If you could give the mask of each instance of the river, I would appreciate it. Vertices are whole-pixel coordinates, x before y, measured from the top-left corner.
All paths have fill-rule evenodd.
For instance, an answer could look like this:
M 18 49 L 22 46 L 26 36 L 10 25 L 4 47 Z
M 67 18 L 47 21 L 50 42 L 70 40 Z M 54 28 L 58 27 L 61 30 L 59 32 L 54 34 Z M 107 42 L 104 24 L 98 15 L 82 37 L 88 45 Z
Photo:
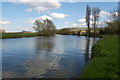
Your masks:
M 23 38 L 7 39 L 0 39 L 1 40 L 2 40 L 2 72 L 3 78 L 75 78 L 80 77 L 84 68 L 85 68 L 88 62 L 90 61 L 91 57 L 91 48 L 92 46 L 99 38 L 86 37 L 82 36 L 63 35 L 54 35 L 56 36 L 46 37 L 35 37 Z

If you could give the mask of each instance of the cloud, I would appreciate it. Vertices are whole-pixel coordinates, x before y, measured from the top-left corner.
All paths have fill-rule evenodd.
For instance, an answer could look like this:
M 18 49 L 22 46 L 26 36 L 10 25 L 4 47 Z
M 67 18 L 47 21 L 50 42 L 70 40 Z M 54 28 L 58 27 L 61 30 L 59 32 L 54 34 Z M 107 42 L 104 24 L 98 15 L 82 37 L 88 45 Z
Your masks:
M 60 0 L 12 0 L 12 2 L 16 2 L 17 3 L 26 5 L 27 7 L 26 11 L 28 12 L 37 11 L 39 13 L 44 12 L 42 11 L 47 11 L 47 10 L 60 8 L 61 4 L 59 1 Z
M 75 27 L 81 27 L 86 26 L 86 23 L 73 23 L 72 26 Z
M 86 19 L 80 19 L 79 18 L 78 23 L 86 23 Z M 92 21 L 90 20 L 91 25 L 92 23 Z M 91 15 L 91 17 L 92 17 L 92 16 Z
M 61 13 L 51 13 L 50 16 L 45 15 L 35 18 L 29 18 L 28 20 L 24 21 L 16 21 L 19 22 L 25 22 L 33 24 L 35 21 L 35 20 L 39 20 L 42 21 L 47 19 L 51 20 L 54 19 L 64 19 L 67 15 L 68 17 L 68 15 Z M 68 22 L 67 21 L 67 23 L 68 23 Z
M 101 11 L 100 14 L 107 15 L 111 14 L 110 13 L 105 11 Z
M 0 21 L 0 24 L 10 24 L 10 21 L 2 20 L 4 21 Z
M 86 19 L 79 19 L 78 21 L 83 23 L 86 22 Z
M 109 18 L 114 20 L 115 16 L 116 18 L 119 17 L 119 13 L 115 11 L 113 12 L 111 12 L 109 16 Z
M 33 24 L 35 21 L 36 20 L 46 20 L 47 19 L 52 20 L 52 17 L 45 15 L 32 19 L 29 19 L 25 22 Z
M 87 26 L 86 23 L 86 19 L 79 19 L 79 20 L 71 25 L 74 27 L 83 27 Z M 97 25 L 100 25 L 104 23 L 101 21 L 96 22 L 99 24 Z M 93 22 L 91 21 L 90 21 L 90 25 L 91 27 Z M 92 17 L 92 16 L 91 15 L 91 17 Z
M 51 13 L 50 16 L 54 17 L 52 18 L 60 19 L 64 19 L 65 17 L 69 16 L 69 15 L 61 13 L 59 13 L 53 12 L 55 13 Z
M 62 0 L 63 2 L 66 1 L 64 2 L 74 3 L 78 1 L 72 0 L 66 0 L 68 1 Z
M 37 18 L 37 19 L 42 20 L 48 19 L 51 20 L 53 18 L 46 15 L 44 15 L 42 16 Z
M 105 11 L 101 11 L 100 13 L 100 17 L 103 17 L 111 15 L 110 14 L 110 13 Z
M 103 17 L 111 15 L 109 14 L 111 13 L 104 11 L 100 11 L 99 16 L 103 18 Z M 94 15 L 90 15 L 91 20 L 93 16 Z M 85 15 L 84 18 L 86 17 Z

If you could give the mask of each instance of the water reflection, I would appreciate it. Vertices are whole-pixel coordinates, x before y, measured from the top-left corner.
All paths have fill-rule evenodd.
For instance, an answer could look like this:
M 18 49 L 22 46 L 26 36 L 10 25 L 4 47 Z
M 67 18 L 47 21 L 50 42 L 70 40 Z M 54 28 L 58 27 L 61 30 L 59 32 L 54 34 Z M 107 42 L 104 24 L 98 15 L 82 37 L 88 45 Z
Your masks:
M 44 77 L 46 76 L 48 71 L 50 70 L 54 70 L 59 68 L 59 66 L 58 62 L 60 58 L 61 57 L 56 54 L 51 52 L 54 50 L 54 45 L 55 47 L 54 42 L 54 36 L 52 37 L 42 37 L 36 38 L 35 43 L 36 45 L 35 50 L 36 48 L 36 53 L 39 53 L 36 55 L 37 56 L 33 58 L 28 60 L 25 64 L 26 68 L 27 71 L 24 73 L 24 77 L 28 77 L 27 78 L 31 77 L 35 77 L 39 78 Z
M 93 37 L 92 44 L 93 46 L 96 42 L 97 41 L 95 37 Z
M 90 58 L 90 37 L 86 37 L 86 44 L 85 57 L 85 64 L 87 64 L 89 62 Z
M 4 76 L 9 78 L 10 77 L 29 78 L 74 78 L 79 77 L 82 71 L 90 59 L 90 53 L 93 41 L 93 38 L 80 36 L 76 36 L 60 35 L 55 35 L 57 36 L 45 37 L 28 38 L 14 39 L 9 39 L 3 40 L 3 46 L 5 47 L 2 47 L 3 51 L 2 53 L 3 55 L 3 74 Z M 6 50 L 6 46 L 8 46 L 7 48 Z M 18 47 L 15 47 L 16 46 Z
M 49 52 L 51 52 L 53 50 L 54 46 L 54 36 L 50 36 L 52 37 L 40 37 L 36 38 L 35 42 L 36 46 L 36 49 L 37 53 L 41 53 L 38 51 L 45 50 Z
M 99 38 L 93 37 L 86 37 L 86 44 L 85 57 L 85 64 L 87 65 L 89 62 L 91 58 L 91 50 L 92 46 L 96 43 L 97 40 L 99 40 Z

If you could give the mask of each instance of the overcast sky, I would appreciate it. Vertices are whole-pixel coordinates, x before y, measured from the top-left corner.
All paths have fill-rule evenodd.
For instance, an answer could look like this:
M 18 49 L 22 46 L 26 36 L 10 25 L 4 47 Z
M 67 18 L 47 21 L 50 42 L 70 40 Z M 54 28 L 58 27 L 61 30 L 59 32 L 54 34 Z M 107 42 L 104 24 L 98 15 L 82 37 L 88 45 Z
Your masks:
M 71 0 L 68 2 L 61 2 L 57 1 L 51 2 L 48 0 L 46 1 L 48 2 L 33 2 L 33 0 L 20 0 L 18 1 L 14 0 L 10 0 L 13 2 L 4 2 L 0 3 L 1 5 L 2 3 L 2 12 L 0 12 L 1 15 L 2 13 L 1 21 L 0 19 L 0 24 L 2 24 L 2 28 L 6 30 L 7 31 L 21 31 L 25 30 L 29 31 L 33 31 L 33 30 L 32 26 L 33 28 L 34 22 L 37 18 L 38 19 L 42 21 L 47 18 L 53 21 L 56 26 L 57 29 L 65 28 L 70 27 L 86 27 L 85 20 L 86 4 L 90 5 L 91 8 L 95 7 L 99 7 L 101 11 L 100 13 L 101 17 L 99 22 L 101 22 L 101 24 L 104 20 L 108 20 L 109 12 L 110 11 L 112 11 L 116 9 L 118 4 L 117 2 L 76 2 L 72 0 Z M 24 1 L 26 2 L 23 2 Z

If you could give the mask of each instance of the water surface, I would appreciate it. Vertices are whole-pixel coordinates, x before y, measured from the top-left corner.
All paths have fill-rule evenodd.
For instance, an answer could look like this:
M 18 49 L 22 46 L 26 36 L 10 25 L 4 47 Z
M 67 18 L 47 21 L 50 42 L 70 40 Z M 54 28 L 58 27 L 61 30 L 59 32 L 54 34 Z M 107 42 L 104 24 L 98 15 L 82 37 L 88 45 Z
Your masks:
M 96 42 L 95 41 L 99 39 L 100 38 L 92 38 L 81 36 L 63 35 L 55 35 L 57 36 L 45 37 L 37 37 L 23 38 L 7 39 L 3 39 L 2 42 L 2 69 L 3 77 L 8 78 L 13 78 L 11 77 L 18 78 L 75 78 L 79 77 L 82 73 L 82 71 L 90 60 L 90 54 L 92 45 Z

